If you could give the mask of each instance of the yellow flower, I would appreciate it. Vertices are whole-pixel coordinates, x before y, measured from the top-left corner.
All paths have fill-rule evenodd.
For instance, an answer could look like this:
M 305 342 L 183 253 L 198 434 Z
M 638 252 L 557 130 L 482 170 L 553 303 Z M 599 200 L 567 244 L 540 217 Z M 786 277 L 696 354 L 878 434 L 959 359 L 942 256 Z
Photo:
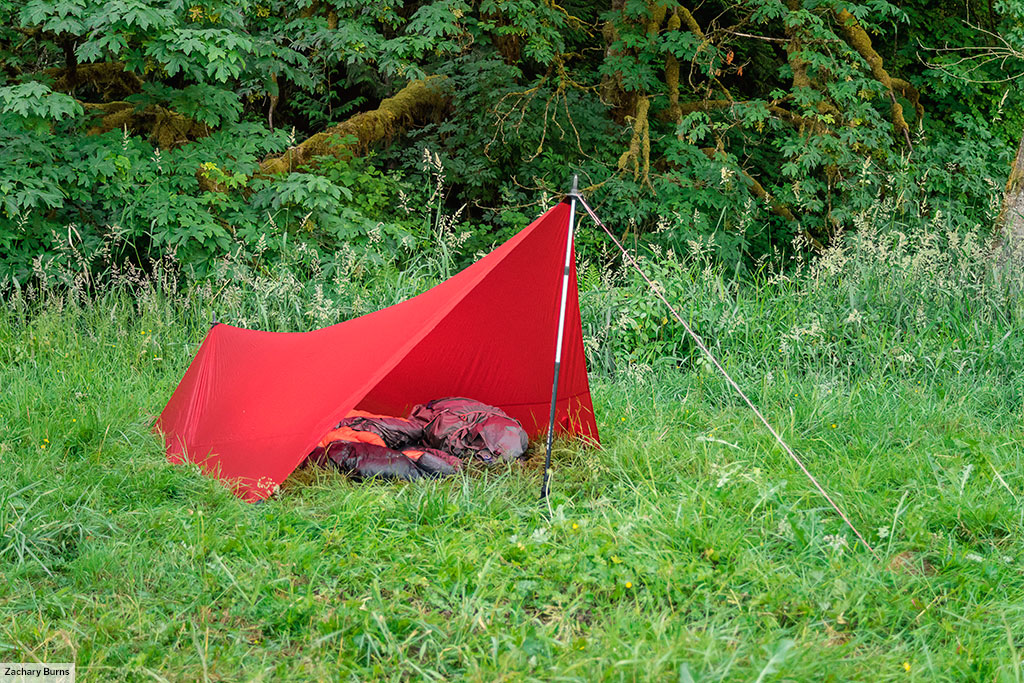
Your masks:
M 830 425 L 832 429 L 836 429 L 837 427 L 838 426 L 834 423 Z
M 577 523 L 573 523 L 572 525 L 572 529 L 574 530 L 578 530 L 579 529 L 579 525 Z
M 903 665 L 904 670 L 909 673 L 911 670 L 911 666 L 909 662 L 905 661 Z
M 72 421 L 73 422 L 77 422 L 77 419 L 73 418 Z
M 624 421 L 625 423 L 626 419 L 624 416 L 620 418 L 623 423 Z
M 631 589 L 633 586 L 634 585 L 630 582 L 628 580 L 625 584 L 625 586 L 627 589 Z

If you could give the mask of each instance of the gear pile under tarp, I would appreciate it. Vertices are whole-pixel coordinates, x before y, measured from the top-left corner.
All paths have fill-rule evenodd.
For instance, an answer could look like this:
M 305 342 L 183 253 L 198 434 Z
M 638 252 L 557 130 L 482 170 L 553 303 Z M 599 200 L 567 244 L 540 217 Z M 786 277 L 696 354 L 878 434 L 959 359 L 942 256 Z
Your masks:
M 385 309 L 323 329 L 302 333 L 275 333 L 215 323 L 154 427 L 166 437 L 168 458 L 173 463 L 195 462 L 206 472 L 225 481 L 236 494 L 252 502 L 267 497 L 310 454 L 327 432 L 354 408 L 386 415 L 408 415 L 411 408 L 442 396 L 468 396 L 501 409 L 520 422 L 530 438 L 546 433 L 552 396 L 552 363 L 555 353 L 569 223 L 570 205 L 561 202 L 481 260 L 423 294 Z M 574 259 L 570 262 L 555 431 L 597 442 L 598 434 L 586 373 Z
M 474 458 L 487 463 L 516 459 L 525 453 L 528 443 L 528 437 L 521 424 L 500 409 L 466 398 L 444 398 L 415 407 L 410 414 L 410 421 L 422 424 L 424 442 L 429 446 L 452 454 L 463 459 Z
M 424 477 L 448 476 L 462 469 L 463 461 L 476 460 L 489 464 L 521 457 L 526 451 L 528 438 L 520 423 L 507 415 L 501 409 L 467 398 L 446 398 L 415 406 L 408 419 L 353 411 L 325 436 L 308 458 L 311 463 L 322 466 L 332 465 L 356 479 L 373 478 L 415 480 Z

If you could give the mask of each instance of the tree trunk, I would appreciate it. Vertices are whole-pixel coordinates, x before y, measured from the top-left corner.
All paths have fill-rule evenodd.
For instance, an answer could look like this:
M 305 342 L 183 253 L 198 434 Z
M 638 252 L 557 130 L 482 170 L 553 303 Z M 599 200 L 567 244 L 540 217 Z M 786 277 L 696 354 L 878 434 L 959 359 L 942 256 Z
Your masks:
M 1009 264 L 1016 268 L 1024 265 L 1024 136 L 1023 134 L 1018 150 L 1011 167 L 1004 194 L 1003 205 L 996 223 L 997 237 L 995 247 L 997 262 L 1001 265 Z
M 625 91 L 622 81 L 622 75 L 619 71 L 612 74 L 606 74 L 602 76 L 600 91 L 602 101 L 611 107 L 610 112 L 612 119 L 618 124 L 623 124 L 627 116 L 632 115 L 636 107 L 635 97 Z M 616 19 L 622 20 L 626 0 L 612 0 L 610 8 L 615 18 L 610 18 L 605 21 L 602 27 L 605 48 L 604 55 L 605 60 L 621 56 L 624 52 L 613 49 L 613 45 L 620 39 L 615 23 Z

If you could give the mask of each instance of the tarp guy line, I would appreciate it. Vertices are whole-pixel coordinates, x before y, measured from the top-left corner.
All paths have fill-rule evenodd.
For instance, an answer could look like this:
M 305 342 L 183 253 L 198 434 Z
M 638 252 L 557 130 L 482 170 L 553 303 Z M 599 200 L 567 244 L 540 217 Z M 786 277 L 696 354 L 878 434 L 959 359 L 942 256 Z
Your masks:
M 632 256 L 597 216 L 585 200 L 580 196 L 579 201 L 593 220 L 608 235 L 627 261 L 643 278 L 657 297 L 661 300 L 701 350 L 720 372 L 770 432 L 777 441 L 856 536 L 863 545 L 878 559 L 880 558 L 856 527 L 799 458 L 765 418 L 757 407 L 747 396 L 691 327 L 686 322 L 664 296 L 654 282 L 646 275 Z

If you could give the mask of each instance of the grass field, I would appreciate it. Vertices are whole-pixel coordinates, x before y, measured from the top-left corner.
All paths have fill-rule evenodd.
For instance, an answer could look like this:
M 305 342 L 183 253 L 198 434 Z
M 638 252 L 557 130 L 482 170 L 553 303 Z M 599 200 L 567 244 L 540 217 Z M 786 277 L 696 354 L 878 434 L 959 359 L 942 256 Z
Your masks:
M 1021 302 L 946 266 L 900 266 L 875 255 L 871 268 L 858 259 L 805 275 L 807 285 L 781 280 L 736 289 L 703 267 L 661 270 L 725 362 L 872 543 L 878 559 L 862 547 L 719 378 L 698 362 L 638 362 L 592 378 L 604 449 L 558 443 L 552 508 L 538 504 L 538 461 L 414 485 L 355 484 L 329 471 L 300 471 L 265 505 L 244 504 L 193 468 L 169 466 L 150 427 L 201 340 L 211 309 L 261 327 L 331 322 L 301 307 L 304 291 L 252 286 L 172 292 L 146 285 L 136 301 L 122 291 L 100 296 L 7 292 L 0 340 L 0 661 L 77 661 L 80 680 L 719 680 L 1021 680 L 1024 649 L 1024 411 L 1024 329 Z M 614 339 L 603 321 L 648 315 L 628 305 L 629 281 L 614 290 L 584 293 L 585 325 L 599 353 L 620 354 L 636 341 L 625 324 Z M 396 286 L 348 298 L 338 317 L 384 305 L 409 293 Z M 648 341 L 658 353 L 677 330 Z

